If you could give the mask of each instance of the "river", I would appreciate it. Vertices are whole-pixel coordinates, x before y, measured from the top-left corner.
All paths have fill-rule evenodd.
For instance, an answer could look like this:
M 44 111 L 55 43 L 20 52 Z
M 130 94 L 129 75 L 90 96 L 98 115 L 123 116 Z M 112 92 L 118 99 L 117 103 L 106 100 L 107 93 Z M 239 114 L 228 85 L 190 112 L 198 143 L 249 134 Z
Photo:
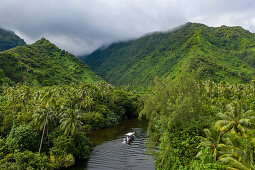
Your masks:
M 94 145 L 94 148 L 89 159 L 78 163 L 72 168 L 69 170 L 85 170 L 83 169 L 92 170 L 110 170 L 114 169 L 123 170 L 154 170 L 154 162 L 152 158 L 147 155 L 147 150 L 145 144 L 146 133 L 147 127 L 147 121 L 140 121 L 136 119 L 129 119 L 121 122 L 118 126 L 104 129 L 100 130 L 94 131 L 90 134 L 86 135 L 90 138 Z M 135 132 L 135 139 L 130 145 L 123 142 L 124 135 L 129 132 Z

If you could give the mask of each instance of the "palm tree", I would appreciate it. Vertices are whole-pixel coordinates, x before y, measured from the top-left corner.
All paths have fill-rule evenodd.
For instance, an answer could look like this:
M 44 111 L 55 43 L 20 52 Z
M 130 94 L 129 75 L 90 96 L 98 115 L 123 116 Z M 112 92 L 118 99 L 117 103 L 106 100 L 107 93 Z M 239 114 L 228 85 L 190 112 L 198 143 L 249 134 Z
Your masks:
M 217 89 L 214 87 L 214 82 L 209 80 L 204 83 L 205 85 L 205 89 L 207 92 L 208 94 L 209 92 L 209 96 L 211 100 L 212 98 L 213 90 Z
M 48 111 L 46 108 L 38 108 L 38 109 L 33 115 L 35 124 L 37 124 L 42 131 L 45 124 L 46 118 L 47 117 L 47 128 L 50 129 L 48 128 L 52 128 L 56 125 L 57 119 L 57 118 L 56 114 L 52 111 L 50 110 L 48 114 Z M 46 116 L 48 115 L 48 117 Z
M 12 108 L 13 114 L 13 118 L 15 121 L 16 117 L 16 110 L 17 96 L 17 92 L 15 88 L 16 87 L 6 87 L 5 89 L 5 93 L 10 99 L 11 97 Z
M 39 149 L 39 153 L 40 153 L 42 145 L 42 143 L 45 131 L 46 126 L 48 121 L 48 117 L 50 113 L 51 106 L 56 105 L 56 103 L 55 99 L 53 95 L 53 90 L 48 90 L 47 89 L 46 94 L 43 95 L 41 99 L 41 108 L 43 108 L 47 110 L 46 112 L 45 121 L 43 127 L 43 131 L 40 144 Z
M 19 88 L 20 94 L 20 101 L 25 108 L 25 104 L 26 106 L 26 111 L 28 114 L 28 102 L 30 98 L 31 92 L 29 87 L 27 86 L 21 86 L 20 90 Z
M 241 103 L 239 102 L 234 102 L 228 105 L 228 111 L 224 113 L 219 113 L 220 120 L 216 122 L 215 126 L 220 128 L 221 131 L 224 132 L 232 131 L 238 133 L 240 133 L 239 132 L 245 136 L 246 132 L 246 128 L 250 128 L 248 127 L 251 126 L 254 119 L 255 119 L 254 112 L 251 110 L 249 110 L 245 112 Z
M 221 150 L 225 148 L 225 145 L 221 143 L 222 138 L 222 134 L 218 129 L 214 127 L 215 128 L 209 129 L 205 129 L 203 130 L 205 134 L 206 137 L 199 136 L 199 137 L 201 140 L 201 142 L 198 147 L 209 147 L 214 158 L 217 159 L 220 154 Z M 200 151 L 197 155 L 197 157 L 199 157 L 201 156 L 202 152 Z
M 81 130 L 83 123 L 79 120 L 81 119 L 81 115 L 80 115 L 78 110 L 68 109 L 70 110 L 68 110 L 62 115 L 62 119 L 60 121 L 61 125 L 60 126 L 63 131 L 64 129 L 64 133 L 67 135 L 73 135 L 77 133 Z
M 255 147 L 254 149 L 255 140 L 254 138 L 252 139 L 248 138 L 246 139 L 241 137 L 241 136 L 234 134 L 236 133 L 230 133 L 232 134 L 228 134 L 228 136 L 226 139 L 226 148 L 225 153 L 221 156 L 219 157 L 219 161 L 227 165 L 226 169 L 233 169 L 248 170 L 255 169 L 254 158 L 255 154 L 254 156 Z

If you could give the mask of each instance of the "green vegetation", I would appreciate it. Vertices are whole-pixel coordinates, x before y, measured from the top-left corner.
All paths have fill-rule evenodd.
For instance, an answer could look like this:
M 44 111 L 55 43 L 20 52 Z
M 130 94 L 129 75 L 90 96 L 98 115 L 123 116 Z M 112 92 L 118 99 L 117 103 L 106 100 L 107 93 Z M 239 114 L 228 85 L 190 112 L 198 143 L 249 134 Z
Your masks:
M 150 142 L 148 146 L 155 157 L 155 165 L 157 169 L 246 169 L 255 169 L 254 152 L 255 154 L 255 102 L 255 86 L 254 81 L 247 84 L 230 84 L 225 82 L 215 83 L 212 81 L 200 81 L 196 78 L 200 76 L 189 75 L 182 73 L 174 81 L 168 78 L 162 80 L 156 79 L 155 84 L 150 93 L 144 97 L 144 107 L 140 114 L 140 117 L 146 116 L 149 121 L 148 133 Z M 157 147 L 158 151 L 153 148 Z
M 32 127 L 27 125 L 22 125 L 18 127 L 13 126 L 13 127 L 11 131 L 6 140 L 6 143 L 10 151 L 15 151 L 13 150 L 18 149 L 22 151 L 27 150 L 34 151 L 38 150 L 37 149 L 39 138 L 39 133 L 35 132 Z
M 73 166 L 76 160 L 89 158 L 92 144 L 85 136 L 85 132 L 95 129 L 99 129 L 116 125 L 121 120 L 131 116 L 137 116 L 141 107 L 141 103 L 139 100 L 139 96 L 132 93 L 116 89 L 112 86 L 106 83 L 89 84 L 83 83 L 69 85 L 44 87 L 33 87 L 17 84 L 13 87 L 8 87 L 6 83 L 3 88 L 4 93 L 0 97 L 0 170 L 10 166 L 14 169 L 23 169 L 23 167 L 29 167 L 37 169 L 44 168 L 60 168 Z
M 31 85 L 38 85 L 47 86 L 54 85 L 69 84 L 72 82 L 83 82 L 92 83 L 98 81 L 103 81 L 103 79 L 98 76 L 90 70 L 88 66 L 83 62 L 71 54 L 65 51 L 60 49 L 50 42 L 44 38 L 31 45 L 26 45 L 21 47 L 17 47 L 0 53 L 0 84 L 7 81 L 10 85 L 19 82 L 25 82 Z
M 0 52 L 0 169 L 55 169 L 66 168 L 74 165 L 77 160 L 89 158 L 92 145 L 85 133 L 95 129 L 100 129 L 117 125 L 119 121 L 134 116 L 145 117 L 149 120 L 148 131 L 148 146 L 155 159 L 155 168 L 160 169 L 255 169 L 255 84 L 253 78 L 255 74 L 255 35 L 239 27 L 229 27 L 223 26 L 216 28 L 210 27 L 200 24 L 188 23 L 172 31 L 163 33 L 157 32 L 131 41 L 115 43 L 104 49 L 97 50 L 84 58 L 94 71 L 114 85 L 123 86 L 130 85 L 135 88 L 142 89 L 151 86 L 145 94 L 138 95 L 134 92 L 127 92 L 122 89 L 117 89 L 92 72 L 88 66 L 71 54 L 61 50 L 44 38 L 31 45 L 25 45 Z
M 16 152 L 6 155 L 4 159 L 0 160 L 0 169 L 52 169 L 52 165 L 48 163 L 47 156 L 42 154 L 36 153 L 34 153 L 30 151 L 18 152 L 16 150 Z
M 255 35 L 239 27 L 229 27 L 223 26 L 215 28 L 206 26 L 202 24 L 188 23 L 172 31 L 166 32 L 158 32 L 146 35 L 138 39 L 124 42 L 115 43 L 106 48 L 99 49 L 84 58 L 84 60 L 91 68 L 94 72 L 101 76 L 110 83 L 114 85 L 121 86 L 130 85 L 136 88 L 144 88 L 153 85 L 155 76 L 164 78 L 170 76 L 174 78 L 181 72 L 183 65 L 187 65 L 189 73 L 193 70 L 200 72 L 200 78 L 206 80 L 210 79 L 216 82 L 225 81 L 233 83 L 241 83 L 250 81 L 255 74 L 255 64 L 254 60 L 255 50 Z
M 17 46 L 22 46 L 26 44 L 24 40 L 17 36 L 14 32 L 6 30 L 0 28 L 0 52 L 6 50 L 11 49 L 9 48 L 13 48 Z
M 99 129 L 116 125 L 123 119 L 133 116 L 138 116 L 142 104 L 139 100 L 139 96 L 131 92 L 126 92 L 121 89 L 116 89 L 94 73 L 89 68 L 86 64 L 71 54 L 60 49 L 44 38 L 31 45 L 25 45 L 0 52 L 0 169 L 56 169 L 69 167 L 74 165 L 76 160 L 85 159 L 89 158 L 92 145 L 84 133 L 95 129 Z

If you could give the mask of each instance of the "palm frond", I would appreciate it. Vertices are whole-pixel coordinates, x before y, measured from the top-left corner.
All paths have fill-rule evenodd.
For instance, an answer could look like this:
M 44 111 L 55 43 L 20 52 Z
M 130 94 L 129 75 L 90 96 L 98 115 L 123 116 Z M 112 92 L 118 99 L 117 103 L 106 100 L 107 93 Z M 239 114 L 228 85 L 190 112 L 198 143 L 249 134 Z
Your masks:
M 222 155 L 224 156 L 219 157 L 219 161 L 223 163 L 228 165 L 227 169 L 228 168 L 236 168 L 240 170 L 250 170 L 250 168 L 245 165 L 241 162 L 232 157 L 233 156 L 228 154 L 226 155 Z

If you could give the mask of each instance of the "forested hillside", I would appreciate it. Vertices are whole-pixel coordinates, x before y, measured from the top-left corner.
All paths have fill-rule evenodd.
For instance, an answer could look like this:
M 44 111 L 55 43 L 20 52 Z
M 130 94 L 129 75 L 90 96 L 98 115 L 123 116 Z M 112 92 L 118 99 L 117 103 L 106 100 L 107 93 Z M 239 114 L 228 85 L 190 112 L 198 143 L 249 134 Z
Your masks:
M 8 50 L 8 49 L 18 46 L 22 46 L 26 44 L 25 41 L 15 34 L 14 32 L 6 30 L 0 28 L 0 51 Z
M 122 120 L 134 116 L 138 116 L 142 104 L 139 99 L 139 96 L 132 92 L 127 92 L 121 89 L 117 89 L 106 82 L 92 71 L 85 63 L 71 54 L 59 48 L 44 38 L 31 45 L 24 45 L 0 52 L 0 169 L 55 169 L 66 168 L 74 165 L 76 161 L 89 158 L 91 150 L 91 143 L 84 133 L 92 130 L 115 126 Z
M 156 32 L 142 37 L 138 39 L 124 42 L 115 43 L 106 48 L 99 49 L 85 57 L 85 62 L 90 65 L 92 70 L 114 85 L 131 85 L 137 87 L 146 87 L 153 83 L 155 76 L 162 77 L 172 76 L 172 78 L 176 77 L 184 65 L 189 68 L 188 71 L 195 70 L 200 73 L 200 79 L 210 79 L 216 82 L 223 80 L 230 82 L 248 82 L 255 74 L 255 34 L 252 33 L 240 27 L 229 27 L 225 26 L 217 27 L 209 27 L 202 24 L 188 23 L 169 32 Z
M 86 62 L 92 67 L 93 71 L 83 62 L 71 54 L 59 48 L 44 38 L 31 45 L 24 45 L 0 52 L 0 169 L 58 169 L 70 167 L 83 159 L 88 159 L 93 145 L 86 136 L 87 132 L 117 125 L 122 120 L 131 117 L 148 118 L 147 141 L 147 146 L 154 159 L 156 169 L 255 169 L 255 79 L 255 34 L 238 27 L 209 27 L 202 24 L 188 23 L 171 31 L 165 32 L 156 32 L 137 39 L 124 42 L 115 43 L 106 48 L 98 49 L 90 55 L 84 57 Z M 126 91 L 122 88 L 117 88 L 103 80 L 101 76 L 114 85 L 121 86 L 130 85 L 135 88 L 142 89 L 150 86 L 145 93 L 137 93 L 133 91 Z
M 42 85 L 44 86 L 62 84 L 68 84 L 72 82 L 86 82 L 91 83 L 97 81 L 103 81 L 103 79 L 90 70 L 90 68 L 83 62 L 77 58 L 73 55 L 65 51 L 60 49 L 56 46 L 44 38 L 38 41 L 31 45 L 27 45 L 20 47 L 13 48 L 2 52 L 0 52 L 0 82 L 7 82 L 10 84 L 20 82 L 26 82 L 33 85 Z
M 224 82 L 216 83 L 212 81 L 199 81 L 194 74 L 188 75 L 184 71 L 174 81 L 169 78 L 162 80 L 156 79 L 155 86 L 150 90 L 152 91 L 144 96 L 144 107 L 140 114 L 141 117 L 145 116 L 149 120 L 148 133 L 150 143 L 148 145 L 154 157 L 156 169 L 169 169 L 190 170 L 213 169 L 237 169 L 242 170 L 255 169 L 255 132 L 255 102 L 255 85 L 254 81 L 244 84 L 231 84 Z

